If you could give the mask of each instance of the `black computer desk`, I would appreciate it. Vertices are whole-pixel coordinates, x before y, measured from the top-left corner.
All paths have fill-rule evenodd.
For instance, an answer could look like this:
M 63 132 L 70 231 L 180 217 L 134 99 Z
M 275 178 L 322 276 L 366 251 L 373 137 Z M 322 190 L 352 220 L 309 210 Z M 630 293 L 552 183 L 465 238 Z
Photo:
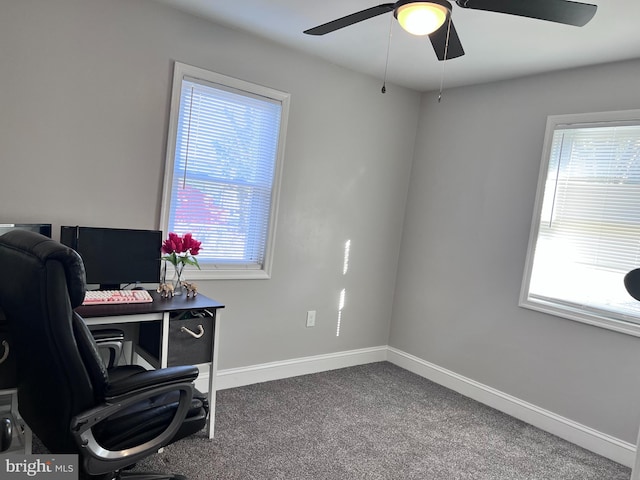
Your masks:
M 114 326 L 118 324 L 130 324 L 138 326 L 136 338 L 132 339 L 131 359 L 149 364 L 152 368 L 162 368 L 182 364 L 196 364 L 200 370 L 199 379 L 196 383 L 197 388 L 208 393 L 210 409 L 208 424 L 208 438 L 214 437 L 217 363 L 220 323 L 220 311 L 224 305 L 201 294 L 191 297 L 183 295 L 163 299 L 156 291 L 150 291 L 154 302 L 146 303 L 103 305 L 82 305 L 75 310 L 85 321 L 89 327 L 102 326 Z

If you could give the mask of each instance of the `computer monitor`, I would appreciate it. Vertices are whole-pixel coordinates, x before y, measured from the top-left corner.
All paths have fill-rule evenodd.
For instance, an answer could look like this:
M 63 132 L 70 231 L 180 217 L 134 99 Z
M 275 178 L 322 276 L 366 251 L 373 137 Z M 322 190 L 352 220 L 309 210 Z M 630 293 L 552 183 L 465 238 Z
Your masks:
M 40 223 L 0 223 L 0 236 L 10 231 L 15 230 L 26 230 L 35 232 L 51 238 L 52 232 L 52 224 Z
M 162 231 L 93 227 L 71 226 L 61 226 L 60 242 L 79 252 L 85 267 L 87 284 L 97 284 L 101 290 L 110 290 L 123 288 L 129 284 L 146 283 L 160 283 L 160 274 L 162 235 Z

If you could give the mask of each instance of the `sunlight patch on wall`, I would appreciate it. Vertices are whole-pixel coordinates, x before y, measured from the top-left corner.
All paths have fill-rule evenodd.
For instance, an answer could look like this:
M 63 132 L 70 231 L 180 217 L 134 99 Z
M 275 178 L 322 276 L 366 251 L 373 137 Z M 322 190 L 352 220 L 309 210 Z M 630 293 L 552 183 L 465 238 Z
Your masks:
M 343 275 L 346 275 L 348 271 L 349 265 L 349 260 L 350 250 L 351 240 L 347 240 L 345 244 L 344 252 L 343 269 Z
M 336 336 L 339 336 L 341 327 L 342 319 L 342 315 L 345 303 L 346 297 L 346 288 L 343 288 L 340 294 L 338 306 L 338 314 L 337 323 Z M 344 247 L 343 264 L 343 277 L 347 274 L 349 267 L 350 250 L 351 246 L 351 240 L 347 240 Z
M 346 289 L 342 289 L 341 293 L 340 291 L 340 296 L 338 310 L 338 316 L 337 327 L 336 336 L 340 336 L 340 332 L 342 317 L 342 312 L 344 307 L 346 294 Z

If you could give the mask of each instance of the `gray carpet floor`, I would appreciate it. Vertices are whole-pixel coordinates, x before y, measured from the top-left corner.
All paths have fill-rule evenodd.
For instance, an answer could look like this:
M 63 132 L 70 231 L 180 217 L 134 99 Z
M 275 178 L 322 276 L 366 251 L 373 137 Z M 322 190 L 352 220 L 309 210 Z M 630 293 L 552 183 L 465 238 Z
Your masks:
M 283 480 L 383 479 L 388 480 L 629 480 L 630 469 L 608 460 L 386 362 L 382 362 L 220 391 L 217 396 L 216 438 L 210 441 L 202 433 L 180 441 L 137 465 L 134 470 L 148 471 L 179 472 L 194 480 L 236 479 Z

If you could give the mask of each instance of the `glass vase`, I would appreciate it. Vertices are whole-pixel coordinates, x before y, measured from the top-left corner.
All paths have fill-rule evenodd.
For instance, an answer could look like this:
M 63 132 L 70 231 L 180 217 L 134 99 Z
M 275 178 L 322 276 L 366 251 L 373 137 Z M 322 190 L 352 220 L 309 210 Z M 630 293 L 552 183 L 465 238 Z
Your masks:
M 174 295 L 182 295 L 184 292 L 184 288 L 183 283 L 184 279 L 183 276 L 183 272 L 185 264 L 183 263 L 179 263 L 174 266 L 174 270 L 173 275 L 171 282 L 173 286 L 174 291 Z

